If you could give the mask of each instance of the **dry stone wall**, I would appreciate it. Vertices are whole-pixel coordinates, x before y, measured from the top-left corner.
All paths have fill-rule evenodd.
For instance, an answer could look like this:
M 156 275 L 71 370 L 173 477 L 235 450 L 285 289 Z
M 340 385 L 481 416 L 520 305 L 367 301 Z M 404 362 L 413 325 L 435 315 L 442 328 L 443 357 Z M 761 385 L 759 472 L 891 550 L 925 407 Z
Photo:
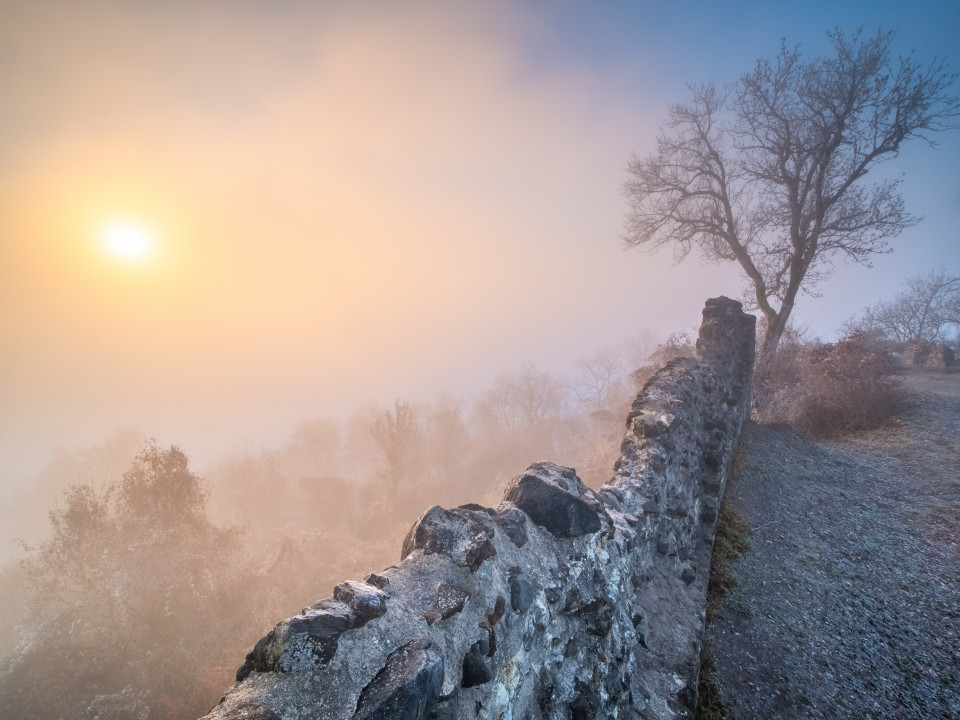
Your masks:
M 943 370 L 951 369 L 956 363 L 956 355 L 948 345 L 921 341 L 907 344 L 900 357 L 901 365 L 908 368 L 917 368 Z
M 509 484 L 499 507 L 430 508 L 415 522 L 403 544 L 401 562 L 360 582 L 346 581 L 327 599 L 282 622 L 256 644 L 237 673 L 237 682 L 208 716 L 207 720 L 344 720 L 492 718 L 501 719 L 692 718 L 703 637 L 705 596 L 719 503 L 743 422 L 749 415 L 755 321 L 734 301 L 721 297 L 706 302 L 695 358 L 676 359 L 649 380 L 634 402 L 613 477 L 596 493 L 584 485 L 572 469 L 545 462 L 532 465 Z

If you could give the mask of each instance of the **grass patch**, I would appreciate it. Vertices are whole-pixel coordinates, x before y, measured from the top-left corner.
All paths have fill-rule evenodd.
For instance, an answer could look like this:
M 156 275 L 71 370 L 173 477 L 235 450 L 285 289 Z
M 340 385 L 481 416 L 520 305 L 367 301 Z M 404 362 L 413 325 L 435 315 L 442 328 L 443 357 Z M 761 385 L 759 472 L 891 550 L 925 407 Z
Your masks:
M 706 606 L 706 618 L 709 622 L 719 617 L 723 599 L 736 584 L 731 562 L 749 550 L 749 526 L 743 517 L 725 497 L 719 510 L 716 533 L 711 560 L 711 567 Z M 712 646 L 707 642 L 702 653 L 698 684 L 698 698 L 695 720 L 724 720 L 726 713 L 719 691 L 713 680 L 715 672 L 715 663 Z M 742 474 L 747 462 L 747 435 L 744 431 L 732 462 L 728 487 Z
M 733 561 L 749 549 L 749 526 L 743 517 L 728 500 L 730 488 L 742 474 L 747 464 L 749 442 L 747 428 L 744 428 L 732 461 L 725 495 L 719 510 L 710 568 L 710 577 L 707 594 L 706 617 L 708 622 L 719 616 L 722 599 L 736 584 L 731 567 Z
M 705 644 L 703 651 L 698 682 L 698 701 L 694 720 L 726 720 L 726 709 L 720 696 L 719 691 L 712 678 L 715 672 L 715 665 L 712 646 L 709 644 Z
M 749 527 L 743 517 L 728 501 L 724 499 L 719 512 L 716 537 L 714 544 L 711 562 L 711 571 L 707 595 L 706 617 L 709 622 L 719 616 L 723 598 L 737 583 L 732 571 L 732 562 L 749 549 Z

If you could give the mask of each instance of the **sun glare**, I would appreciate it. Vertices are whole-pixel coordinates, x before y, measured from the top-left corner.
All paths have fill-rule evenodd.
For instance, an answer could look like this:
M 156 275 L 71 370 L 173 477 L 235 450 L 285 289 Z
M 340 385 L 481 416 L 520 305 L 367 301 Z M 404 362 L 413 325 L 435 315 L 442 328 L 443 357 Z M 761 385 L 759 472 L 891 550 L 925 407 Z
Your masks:
M 127 260 L 140 260 L 145 258 L 151 250 L 151 237 L 149 232 L 142 227 L 134 224 L 122 223 L 124 224 L 114 224 L 107 227 L 104 233 L 104 240 L 107 247 L 113 254 Z

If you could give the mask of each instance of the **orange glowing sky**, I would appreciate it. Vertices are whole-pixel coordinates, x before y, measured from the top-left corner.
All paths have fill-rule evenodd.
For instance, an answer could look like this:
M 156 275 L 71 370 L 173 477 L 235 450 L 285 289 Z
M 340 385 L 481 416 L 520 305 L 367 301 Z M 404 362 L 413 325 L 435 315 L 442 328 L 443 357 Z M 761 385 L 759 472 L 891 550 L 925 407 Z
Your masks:
M 94 442 L 125 425 L 207 457 L 239 440 L 271 443 L 307 416 L 341 417 L 360 402 L 429 399 L 442 387 L 467 397 L 525 361 L 563 372 L 578 359 L 645 329 L 662 334 L 694 326 L 706 296 L 741 293 L 736 270 L 623 252 L 618 237 L 625 208 L 620 189 L 629 152 L 648 150 L 669 103 L 684 99 L 687 81 L 732 80 L 758 57 L 775 53 L 781 35 L 816 44 L 835 23 L 897 23 L 903 14 L 905 47 L 920 46 L 925 55 L 957 53 L 958 14 L 946 3 L 940 21 L 913 21 L 892 3 L 837 10 L 836 3 L 786 12 L 747 2 L 730 18 L 708 3 L 696 23 L 647 2 L 605 4 L 592 12 L 567 2 L 297 2 L 5 1 L 0 19 L 0 485 L 42 465 L 55 447 Z M 929 223 L 896 243 L 914 250 L 880 260 L 875 271 L 846 268 L 801 318 L 827 333 L 859 307 L 891 293 L 904 278 L 940 264 L 960 271 L 958 145 L 947 141 L 937 153 L 921 148 L 904 155 L 905 197 Z M 143 243 L 143 252 L 116 252 L 107 232 L 124 225 L 128 249 Z M 718 45 L 722 22 L 735 43 Z

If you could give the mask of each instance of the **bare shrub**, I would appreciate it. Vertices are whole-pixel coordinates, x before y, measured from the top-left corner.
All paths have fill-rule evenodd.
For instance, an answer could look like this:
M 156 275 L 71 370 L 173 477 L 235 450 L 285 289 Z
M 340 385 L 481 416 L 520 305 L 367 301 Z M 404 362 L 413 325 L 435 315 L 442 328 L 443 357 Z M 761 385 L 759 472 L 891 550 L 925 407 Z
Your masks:
M 684 331 L 672 333 L 667 339 L 657 345 L 655 349 L 649 356 L 645 365 L 633 371 L 630 377 L 637 391 L 641 389 L 646 381 L 670 361 L 678 357 L 696 357 L 696 335 Z
M 811 343 L 791 357 L 784 358 L 783 363 L 792 363 L 794 367 L 784 367 L 774 374 L 781 379 L 780 383 L 768 382 L 761 391 L 762 399 L 758 406 L 758 419 L 767 422 L 786 422 L 808 435 L 819 438 L 834 438 L 849 432 L 877 427 L 902 409 L 904 400 L 895 372 L 896 366 L 887 352 L 870 342 L 864 334 L 855 332 L 832 344 Z

